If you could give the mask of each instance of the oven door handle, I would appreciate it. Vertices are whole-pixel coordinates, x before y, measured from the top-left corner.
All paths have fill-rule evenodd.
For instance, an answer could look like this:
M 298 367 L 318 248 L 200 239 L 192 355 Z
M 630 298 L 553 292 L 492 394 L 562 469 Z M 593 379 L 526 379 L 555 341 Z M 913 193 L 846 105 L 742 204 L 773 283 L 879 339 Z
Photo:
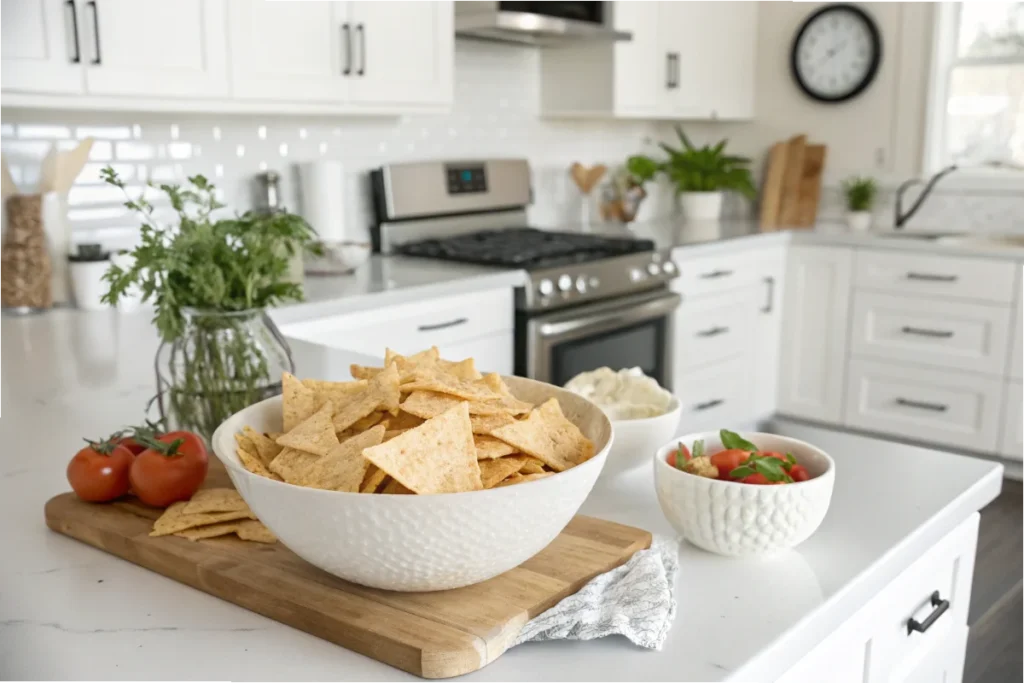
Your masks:
M 559 315 L 558 319 L 540 323 L 537 328 L 540 336 L 546 338 L 562 336 L 594 327 L 607 328 L 624 327 L 632 324 L 659 317 L 672 312 L 678 307 L 681 297 L 677 294 L 667 294 L 657 298 L 630 306 L 597 312 L 579 317 L 578 314 Z

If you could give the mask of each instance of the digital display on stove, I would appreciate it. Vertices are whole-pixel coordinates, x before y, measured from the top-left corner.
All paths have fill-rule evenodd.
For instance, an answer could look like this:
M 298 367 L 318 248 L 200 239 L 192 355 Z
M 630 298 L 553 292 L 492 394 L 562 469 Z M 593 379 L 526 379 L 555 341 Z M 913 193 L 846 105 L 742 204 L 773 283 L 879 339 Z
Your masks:
M 487 184 L 484 166 L 480 164 L 471 166 L 458 166 L 450 165 L 446 166 L 447 182 L 447 188 L 450 195 L 485 192 L 487 191 Z

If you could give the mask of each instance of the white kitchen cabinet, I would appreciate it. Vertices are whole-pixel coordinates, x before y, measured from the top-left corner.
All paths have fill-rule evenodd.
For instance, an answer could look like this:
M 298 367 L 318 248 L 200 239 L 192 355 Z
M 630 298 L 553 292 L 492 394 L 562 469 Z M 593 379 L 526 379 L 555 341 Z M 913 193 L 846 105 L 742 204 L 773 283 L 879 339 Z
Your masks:
M 580 44 L 541 51 L 541 113 L 549 116 L 669 119 L 748 119 L 754 116 L 753 94 L 756 62 L 757 2 L 720 3 L 719 2 L 613 2 L 613 22 L 617 30 L 630 32 L 633 36 L 630 42 Z
M 785 249 L 781 248 L 759 253 L 749 267 L 759 279 L 754 291 L 758 295 L 754 329 L 752 337 L 752 389 L 753 412 L 756 419 L 765 419 L 774 414 L 777 408 L 779 371 L 782 333 L 782 302 L 785 285 Z
M 228 27 L 232 59 L 232 90 L 235 97 L 244 99 L 334 103 L 339 104 L 347 99 L 349 81 L 342 73 L 347 67 L 350 72 L 352 63 L 351 27 L 343 28 L 347 10 L 345 3 L 320 0 L 305 2 L 273 2 L 246 0 L 230 0 Z
M 60 0 L 5 0 L 0 6 L 0 34 L 0 81 L 5 92 L 12 91 L 29 93 L 76 94 L 84 91 L 82 45 L 81 37 L 76 42 L 75 25 L 81 27 L 82 17 L 76 14 L 76 3 Z
M 454 44 L 453 2 L 380 2 L 360 1 L 348 3 L 347 22 L 352 33 L 353 64 L 349 84 L 349 97 L 352 104 L 443 104 L 452 101 L 452 92 Z
M 1005 405 L 1002 418 L 1002 432 L 1000 438 L 999 452 L 1002 456 L 1019 461 L 1024 460 L 1024 395 L 1024 384 L 1019 380 L 1007 382 L 1005 392 Z
M 882 683 L 954 683 L 962 680 L 969 629 L 965 626 L 957 626 L 944 639 L 934 644 L 933 648 L 922 656 L 897 669 Z
M 739 355 L 749 355 L 753 350 L 758 311 L 757 290 L 752 288 L 715 295 L 683 299 L 675 316 L 674 345 L 676 351 L 673 366 L 679 377 L 694 368 L 701 367 Z
M 856 260 L 855 284 L 860 289 L 880 291 L 900 295 L 920 295 L 946 299 L 967 299 L 1007 304 L 1014 300 L 1017 265 L 1010 261 L 898 251 L 860 250 Z
M 749 379 L 751 359 L 749 355 L 742 355 L 693 370 L 675 373 L 674 394 L 679 397 L 682 405 L 679 427 L 681 433 L 719 429 L 726 425 L 743 424 L 751 419 L 752 399 Z
M 79 4 L 79 29 L 85 66 L 86 90 L 90 95 L 101 95 L 206 98 L 228 97 L 227 15 L 225 0 L 91 0 Z
M 1024 298 L 1018 291 L 1016 311 L 1013 318 L 1012 324 L 1013 328 L 1011 336 L 1011 356 L 1009 372 L 1010 377 L 1016 379 L 1020 379 L 1024 378 L 1024 357 L 1024 312 Z M 1015 289 L 1020 289 L 1019 283 Z
M 853 251 L 845 248 L 793 245 L 790 249 L 787 258 L 782 314 L 782 348 L 780 356 L 778 408 L 783 414 L 838 423 L 842 417 L 850 292 L 853 257 Z

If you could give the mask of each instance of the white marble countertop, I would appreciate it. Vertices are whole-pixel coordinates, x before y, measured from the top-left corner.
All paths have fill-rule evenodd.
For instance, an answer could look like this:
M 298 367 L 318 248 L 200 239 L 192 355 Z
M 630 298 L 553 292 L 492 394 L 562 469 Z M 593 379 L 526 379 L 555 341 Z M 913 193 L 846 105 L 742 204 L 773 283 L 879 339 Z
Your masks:
M 84 436 L 97 436 L 138 420 L 153 389 L 151 358 L 157 341 L 144 316 L 56 311 L 42 317 L 2 319 L 2 392 L 0 402 L 0 534 L 7 546 L 0 562 L 0 678 L 275 680 L 386 680 L 412 678 L 402 672 L 207 595 L 48 530 L 41 514 L 46 499 L 68 489 L 63 470 Z M 779 422 L 776 430 L 815 442 L 836 457 L 837 477 L 833 502 L 820 530 L 797 550 L 762 561 L 723 559 L 683 544 L 677 588 L 679 614 L 663 651 L 641 651 L 619 637 L 589 642 L 530 643 L 513 649 L 489 667 L 464 678 L 476 680 L 769 680 L 788 667 L 933 543 L 999 493 L 1001 468 L 983 461 Z M 658 509 L 647 468 L 597 486 L 581 511 L 668 535 L 672 531 Z M 349 362 L 370 362 L 368 358 L 296 342 L 294 348 L 299 374 L 343 378 Z

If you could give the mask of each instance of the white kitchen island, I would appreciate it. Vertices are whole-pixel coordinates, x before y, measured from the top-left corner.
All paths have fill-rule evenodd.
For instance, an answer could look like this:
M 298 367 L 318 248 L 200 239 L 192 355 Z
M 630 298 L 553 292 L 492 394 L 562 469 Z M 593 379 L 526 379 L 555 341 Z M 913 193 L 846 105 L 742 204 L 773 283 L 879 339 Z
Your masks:
M 677 581 L 678 616 L 662 652 L 641 651 L 620 637 L 584 642 L 533 643 L 514 648 L 490 666 L 465 678 L 475 680 L 618 680 L 897 681 L 937 663 L 953 674 L 962 657 L 978 511 L 999 493 L 1002 468 L 989 462 L 780 422 L 774 428 L 826 448 L 838 462 L 833 504 L 819 531 L 797 550 L 766 560 L 727 560 L 683 544 Z M 2 320 L 2 403 L 0 407 L 0 535 L 6 543 L 0 559 L 0 676 L 4 678 L 389 680 L 413 678 L 400 671 L 222 601 L 47 530 L 41 513 L 45 500 L 68 489 L 63 470 L 84 436 L 95 437 L 139 420 L 153 387 L 151 358 L 157 342 L 143 315 L 124 316 L 58 311 L 41 317 Z M 656 504 L 649 470 L 645 468 L 598 485 L 581 511 L 664 534 L 672 533 Z M 363 356 L 297 343 L 294 348 L 299 374 L 342 378 L 350 362 L 373 362 Z M 935 589 L 952 605 L 926 634 L 905 635 L 908 617 L 924 618 L 932 609 L 926 598 Z

